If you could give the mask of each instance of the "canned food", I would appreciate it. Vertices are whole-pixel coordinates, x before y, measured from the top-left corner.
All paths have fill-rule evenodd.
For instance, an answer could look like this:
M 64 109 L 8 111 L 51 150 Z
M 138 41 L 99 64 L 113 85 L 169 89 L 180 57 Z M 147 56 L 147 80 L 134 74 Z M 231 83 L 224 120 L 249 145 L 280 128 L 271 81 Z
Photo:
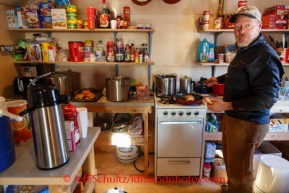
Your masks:
M 68 4 L 66 7 L 66 11 L 67 13 L 71 12 L 75 12 L 76 14 L 77 10 L 77 7 L 74 5 Z

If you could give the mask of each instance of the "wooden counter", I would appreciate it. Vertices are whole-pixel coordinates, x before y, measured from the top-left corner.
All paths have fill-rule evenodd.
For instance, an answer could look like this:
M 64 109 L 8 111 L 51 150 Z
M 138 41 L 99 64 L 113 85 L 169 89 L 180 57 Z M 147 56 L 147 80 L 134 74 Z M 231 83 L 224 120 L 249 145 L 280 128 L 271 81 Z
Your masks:
M 144 122 L 144 137 L 133 137 L 132 144 L 139 145 L 144 145 L 144 160 L 145 176 L 148 176 L 148 167 L 149 163 L 148 156 L 148 113 L 151 113 L 152 107 L 155 105 L 153 96 L 150 96 L 149 99 L 145 100 L 138 100 L 134 97 L 131 97 L 131 99 L 127 101 L 121 102 L 113 102 L 107 101 L 106 97 L 102 96 L 97 102 L 72 102 L 72 104 L 78 107 L 86 107 L 88 110 L 88 112 L 105 113 L 137 113 L 142 114 L 142 115 Z
M 289 100 L 278 100 L 271 109 L 271 111 L 270 111 L 272 114 L 277 113 L 289 113 Z M 265 140 L 273 141 L 284 140 L 289 140 L 289 132 L 268 132 L 264 139 Z M 218 141 L 222 140 L 222 134 L 221 132 L 217 132 L 211 133 L 205 131 L 204 136 L 204 141 Z M 209 112 L 207 113 L 213 113 L 211 112 L 207 111 Z
M 5 170 L 0 173 L 0 185 L 48 185 L 49 189 L 49 192 L 56 193 L 68 193 L 72 192 L 77 184 L 75 178 L 82 166 L 82 173 L 91 176 L 95 175 L 94 144 L 100 132 L 100 127 L 92 127 L 88 129 L 87 138 L 81 139 L 81 143 L 77 147 L 75 152 L 70 152 L 70 159 L 67 164 L 59 168 L 51 170 L 42 170 L 38 169 L 35 163 L 35 156 L 33 143 L 32 139 L 16 147 L 16 159 L 14 163 L 9 168 Z M 96 185 L 92 177 L 90 180 L 86 182 L 82 192 L 84 193 L 92 192 Z M 64 180 L 65 176 L 67 178 Z

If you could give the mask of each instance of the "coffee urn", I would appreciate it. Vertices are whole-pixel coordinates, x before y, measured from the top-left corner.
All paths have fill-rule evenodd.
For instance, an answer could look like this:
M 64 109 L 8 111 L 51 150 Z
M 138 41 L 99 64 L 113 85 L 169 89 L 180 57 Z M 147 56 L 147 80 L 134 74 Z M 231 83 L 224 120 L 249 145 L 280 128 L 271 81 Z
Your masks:
M 29 112 L 32 129 L 35 153 L 36 164 L 38 168 L 46 170 L 53 169 L 60 167 L 64 165 L 68 162 L 70 158 L 64 122 L 64 116 L 62 108 L 61 103 L 67 104 L 70 99 L 70 95 L 60 95 L 58 90 L 55 85 L 47 84 L 32 85 L 28 87 L 27 93 L 28 109 L 27 109 L 19 114 L 21 115 Z

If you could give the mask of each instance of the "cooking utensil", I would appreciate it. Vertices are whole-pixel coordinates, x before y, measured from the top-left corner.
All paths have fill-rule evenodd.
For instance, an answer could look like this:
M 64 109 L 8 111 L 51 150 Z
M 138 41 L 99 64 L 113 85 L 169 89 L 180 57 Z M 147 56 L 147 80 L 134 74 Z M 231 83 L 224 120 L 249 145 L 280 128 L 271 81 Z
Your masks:
M 165 3 L 170 4 L 175 4 L 179 2 L 181 0 L 163 0 Z
M 202 103 L 202 101 L 203 97 L 201 95 L 197 94 L 185 94 L 182 93 L 174 95 L 175 100 L 180 104 L 189 105 L 198 104 Z M 190 95 L 194 97 L 194 101 L 191 100 L 187 101 L 185 97 L 188 95 Z
M 269 38 L 271 42 L 274 49 L 276 48 L 276 44 L 274 39 L 269 35 Z
M 176 81 L 177 75 L 175 74 L 160 74 L 155 76 L 156 90 L 156 94 L 158 97 L 167 96 L 171 96 L 176 94 Z
M 180 78 L 180 93 L 192 93 L 193 89 L 194 91 L 194 86 L 195 82 L 193 81 L 192 80 L 190 77 L 184 76 L 186 77 Z
M 119 76 L 113 76 L 115 77 L 106 78 L 106 97 L 108 101 L 118 102 L 119 101 L 126 101 L 130 99 L 130 83 L 131 81 L 129 77 Z
M 50 83 L 55 85 L 60 92 L 59 94 L 67 94 L 71 96 L 75 95 L 74 94 L 74 76 L 73 74 L 68 72 L 58 71 L 59 72 L 55 72 L 49 75 L 47 78 L 49 82 Z

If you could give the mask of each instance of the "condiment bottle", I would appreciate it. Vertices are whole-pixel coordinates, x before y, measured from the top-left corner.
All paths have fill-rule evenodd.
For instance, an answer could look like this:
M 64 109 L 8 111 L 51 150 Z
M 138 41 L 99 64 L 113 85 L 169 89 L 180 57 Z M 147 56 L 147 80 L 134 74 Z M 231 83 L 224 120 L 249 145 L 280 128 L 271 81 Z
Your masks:
M 130 49 L 129 44 L 126 44 L 125 53 L 125 62 L 130 62 Z
M 135 50 L 133 42 L 131 45 L 130 52 L 130 60 L 131 62 L 135 62 Z
M 128 28 L 130 25 L 130 7 L 128 6 L 124 6 L 123 11 L 123 28 Z
M 107 58 L 107 61 L 110 62 L 114 62 L 115 60 L 114 46 L 114 42 L 112 41 L 108 41 L 107 44 L 107 56 L 106 54 Z
M 119 40 L 117 42 L 116 48 L 116 52 L 115 57 L 117 62 L 124 62 L 124 54 L 123 49 L 124 51 L 122 42 L 123 41 Z
M 138 49 L 136 49 L 135 54 L 135 63 L 139 63 L 139 53 Z
M 102 6 L 103 6 L 101 15 L 99 21 L 101 29 L 102 28 L 110 28 L 110 17 L 109 15 L 110 11 L 107 7 L 106 2 L 106 0 L 102 0 Z
M 115 28 L 120 29 L 123 24 L 123 21 L 122 14 L 117 14 L 117 17 L 115 18 L 117 22 L 117 27 Z
M 78 112 L 77 111 L 76 107 L 72 105 L 69 102 L 68 104 L 64 106 L 63 110 L 64 116 L 64 120 L 67 121 L 73 121 L 74 123 L 75 140 L 76 144 L 80 144 L 80 138 L 79 125 L 77 119 Z

